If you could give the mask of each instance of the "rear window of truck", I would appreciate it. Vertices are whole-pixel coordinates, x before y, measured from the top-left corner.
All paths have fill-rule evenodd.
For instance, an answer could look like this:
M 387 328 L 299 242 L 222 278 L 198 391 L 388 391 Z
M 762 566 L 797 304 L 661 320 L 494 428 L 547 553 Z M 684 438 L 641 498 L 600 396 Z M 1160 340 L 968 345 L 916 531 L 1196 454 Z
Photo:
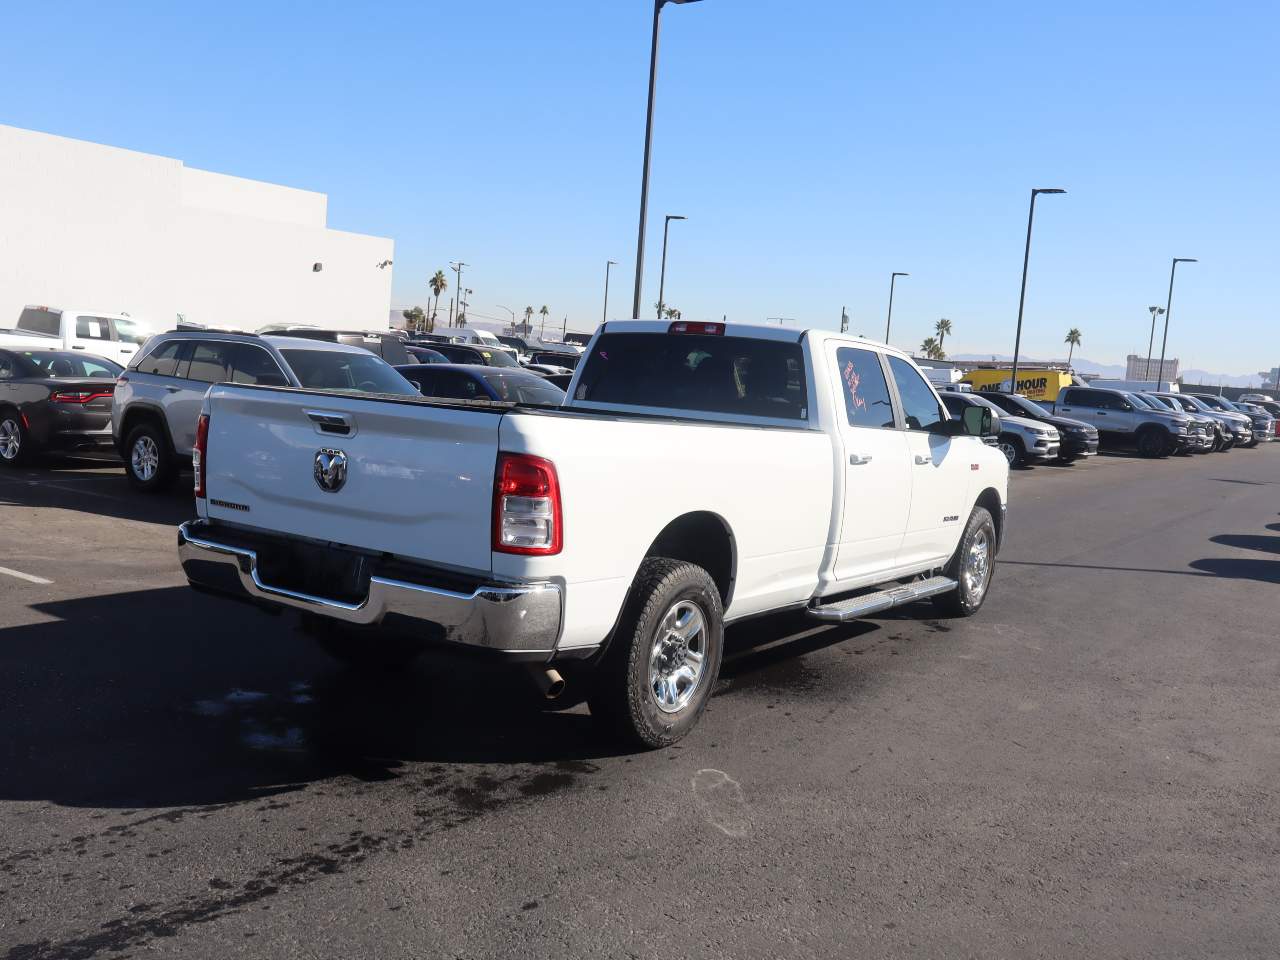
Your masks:
M 802 350 L 799 344 L 742 337 L 632 333 L 605 334 L 599 337 L 589 356 L 585 356 L 574 399 L 598 403 L 649 407 L 802 421 L 807 419 L 807 391 Z
M 21 313 L 18 321 L 17 329 L 45 335 L 60 336 L 60 325 L 61 313 L 43 308 L 25 308 Z

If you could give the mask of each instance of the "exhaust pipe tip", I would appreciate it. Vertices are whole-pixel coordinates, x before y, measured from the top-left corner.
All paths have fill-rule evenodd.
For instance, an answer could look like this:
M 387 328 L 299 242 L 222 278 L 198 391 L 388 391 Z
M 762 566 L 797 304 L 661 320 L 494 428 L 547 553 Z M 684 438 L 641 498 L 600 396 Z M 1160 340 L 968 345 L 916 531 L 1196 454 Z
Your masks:
M 562 694 L 565 688 L 565 679 L 553 668 L 533 667 L 530 672 L 530 676 L 544 698 L 549 701 L 557 700 Z

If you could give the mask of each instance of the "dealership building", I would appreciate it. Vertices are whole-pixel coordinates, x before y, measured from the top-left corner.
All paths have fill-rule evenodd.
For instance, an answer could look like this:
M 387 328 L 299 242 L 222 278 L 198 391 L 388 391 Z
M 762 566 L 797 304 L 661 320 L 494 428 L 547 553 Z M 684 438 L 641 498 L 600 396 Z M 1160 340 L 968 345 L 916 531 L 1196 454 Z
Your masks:
M 333 328 L 386 329 L 390 306 L 393 240 L 328 229 L 327 195 L 190 168 L 177 160 L 0 125 L 0 328 L 13 326 L 25 304 L 127 314 L 167 330 L 180 320 L 209 327 L 253 330 L 270 323 L 296 323 Z

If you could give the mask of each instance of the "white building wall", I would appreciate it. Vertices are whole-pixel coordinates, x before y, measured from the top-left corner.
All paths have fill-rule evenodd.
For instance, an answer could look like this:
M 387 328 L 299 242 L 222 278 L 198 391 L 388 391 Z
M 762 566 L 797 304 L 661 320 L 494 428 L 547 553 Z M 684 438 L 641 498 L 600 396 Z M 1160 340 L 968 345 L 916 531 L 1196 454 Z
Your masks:
M 297 322 L 330 328 L 385 329 L 393 272 L 375 265 L 394 256 L 392 240 L 326 229 L 326 195 L 187 168 L 179 161 L 0 125 L 0 327 L 12 326 L 25 303 L 128 313 L 168 330 L 180 315 L 189 321 L 217 327 L 252 330 L 269 323 Z M 324 264 L 321 273 L 311 271 L 315 262 Z

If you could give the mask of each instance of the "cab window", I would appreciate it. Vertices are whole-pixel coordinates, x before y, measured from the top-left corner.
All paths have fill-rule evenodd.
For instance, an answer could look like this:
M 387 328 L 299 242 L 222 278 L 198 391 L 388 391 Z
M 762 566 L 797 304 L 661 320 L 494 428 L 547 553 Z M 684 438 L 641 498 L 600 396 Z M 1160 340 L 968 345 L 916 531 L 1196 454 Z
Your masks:
M 840 385 L 849 424 L 856 427 L 891 428 L 896 427 L 890 394 L 878 355 L 873 351 L 856 348 L 844 347 L 838 349 L 836 355 Z
M 105 318 L 89 316 L 77 316 L 76 321 L 76 338 L 110 341 L 112 337 L 110 321 Z
M 940 423 L 947 419 L 942 407 L 932 389 L 910 363 L 898 357 L 889 356 L 890 368 L 897 386 L 907 429 L 913 431 L 929 431 L 937 428 Z

